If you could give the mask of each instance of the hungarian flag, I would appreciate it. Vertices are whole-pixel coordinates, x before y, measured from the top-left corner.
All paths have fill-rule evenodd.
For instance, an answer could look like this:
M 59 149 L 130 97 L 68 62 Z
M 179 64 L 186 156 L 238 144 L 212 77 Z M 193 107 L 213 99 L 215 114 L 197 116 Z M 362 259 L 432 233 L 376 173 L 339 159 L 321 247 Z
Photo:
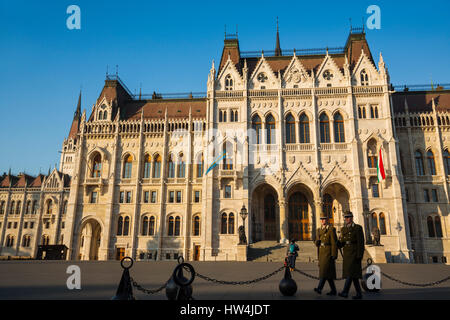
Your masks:
M 377 170 L 378 182 L 380 182 L 383 180 L 385 180 L 385 172 L 382 155 L 382 151 L 380 147 L 379 154 L 377 164 Z

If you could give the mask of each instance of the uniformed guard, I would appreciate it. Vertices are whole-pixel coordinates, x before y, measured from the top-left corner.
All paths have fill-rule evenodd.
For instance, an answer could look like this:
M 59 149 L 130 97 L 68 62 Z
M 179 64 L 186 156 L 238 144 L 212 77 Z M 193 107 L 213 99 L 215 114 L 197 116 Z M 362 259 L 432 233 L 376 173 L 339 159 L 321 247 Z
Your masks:
M 317 229 L 315 243 L 318 248 L 319 270 L 319 283 L 317 288 L 313 290 L 319 294 L 321 293 L 326 281 L 329 283 L 331 290 L 327 295 L 336 295 L 337 292 L 334 281 L 336 278 L 336 271 L 335 262 L 338 253 L 337 242 L 337 237 L 335 228 L 329 224 L 327 213 L 321 212 L 320 218 L 322 226 Z
M 343 276 L 346 280 L 343 290 L 339 294 L 339 296 L 347 298 L 352 281 L 356 291 L 356 295 L 352 299 L 362 299 L 362 294 L 359 281 L 362 277 L 362 268 L 361 263 L 364 252 L 364 238 L 363 229 L 360 225 L 353 223 L 353 212 L 347 211 L 344 215 L 345 224 L 341 230 L 341 234 L 338 243 L 338 247 L 343 249 Z

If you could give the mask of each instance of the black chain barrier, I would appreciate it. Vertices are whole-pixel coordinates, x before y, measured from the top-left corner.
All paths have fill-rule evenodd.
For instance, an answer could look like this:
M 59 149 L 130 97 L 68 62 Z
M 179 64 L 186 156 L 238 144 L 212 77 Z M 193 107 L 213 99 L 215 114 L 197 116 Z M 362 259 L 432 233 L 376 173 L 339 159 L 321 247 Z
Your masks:
M 283 280 L 291 279 L 289 271 L 286 264 L 272 272 L 264 276 L 252 280 L 244 281 L 228 281 L 215 279 L 199 273 L 189 264 L 184 262 L 184 258 L 180 256 L 178 259 L 178 264 L 171 276 L 162 286 L 156 289 L 147 289 L 138 284 L 129 274 L 128 271 L 132 266 L 134 261 L 131 257 L 126 257 L 121 260 L 121 265 L 124 271 L 118 291 L 113 299 L 121 299 L 121 297 L 128 299 L 134 299 L 131 289 L 131 285 L 138 290 L 146 294 L 155 294 L 165 289 L 176 290 L 174 295 L 170 298 L 166 290 L 166 294 L 170 300 L 193 300 L 192 293 L 192 289 L 191 285 L 195 277 L 197 277 L 209 282 L 226 285 L 247 285 L 260 282 L 268 279 L 285 269 L 285 276 Z M 435 286 L 450 280 L 450 276 L 440 280 L 428 283 L 420 284 L 403 281 L 395 278 L 381 271 L 382 276 L 390 280 L 407 286 L 422 287 L 428 287 Z M 313 275 L 296 268 L 293 268 L 294 271 L 310 279 L 319 280 L 319 277 Z M 372 259 L 368 258 L 366 266 L 362 268 L 362 272 L 372 265 Z M 188 271 L 191 275 L 190 279 L 184 278 L 182 270 Z M 131 260 L 131 265 L 126 268 L 123 264 L 125 259 Z M 345 280 L 342 277 L 335 280 Z M 292 295 L 290 294 L 285 294 L 282 289 L 283 295 Z M 370 274 L 366 274 L 365 277 L 370 276 Z M 129 281 L 130 285 L 127 285 Z

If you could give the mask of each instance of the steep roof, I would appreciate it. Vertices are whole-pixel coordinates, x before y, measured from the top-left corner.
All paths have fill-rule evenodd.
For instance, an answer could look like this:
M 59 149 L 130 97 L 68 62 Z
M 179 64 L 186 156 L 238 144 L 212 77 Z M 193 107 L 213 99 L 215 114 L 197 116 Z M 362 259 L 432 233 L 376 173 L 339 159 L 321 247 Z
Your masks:
M 69 132 L 69 138 L 73 138 L 72 139 L 76 138 L 77 135 L 79 131 L 79 128 L 81 116 L 81 92 L 80 90 L 76 111 L 75 111 L 73 120 L 70 131 Z
M 12 187 L 23 188 L 29 185 L 35 178 L 29 175 L 25 174 L 20 174 L 16 183 L 16 184 Z
M 395 92 L 392 96 L 393 105 L 394 113 L 400 113 L 405 112 L 405 98 L 408 105 L 408 109 L 410 113 L 419 112 L 432 112 L 432 99 L 434 99 L 437 112 L 438 111 L 450 111 L 450 90 L 432 91 L 417 91 Z
M 139 120 L 143 109 L 143 113 L 144 119 L 164 118 L 166 110 L 167 109 L 168 118 L 189 118 L 189 111 L 191 108 L 193 117 L 206 117 L 206 98 L 199 98 L 197 99 L 170 99 L 140 100 L 136 100 L 128 101 L 124 106 L 124 118 L 130 120 Z

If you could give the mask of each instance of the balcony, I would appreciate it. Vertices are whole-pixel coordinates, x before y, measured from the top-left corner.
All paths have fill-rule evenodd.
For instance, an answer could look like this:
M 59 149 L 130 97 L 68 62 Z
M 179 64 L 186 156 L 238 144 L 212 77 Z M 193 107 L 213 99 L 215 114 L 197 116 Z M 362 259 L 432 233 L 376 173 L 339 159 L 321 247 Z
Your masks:
M 85 178 L 84 185 L 89 186 L 99 186 L 107 184 L 106 179 L 102 179 L 101 177 L 87 177 L 89 178 Z
M 314 149 L 314 145 L 312 144 L 300 143 L 302 144 L 286 144 L 286 151 L 290 152 L 297 151 L 313 151 Z
M 348 144 L 346 143 L 321 143 L 319 147 L 321 151 L 335 151 L 348 150 Z

